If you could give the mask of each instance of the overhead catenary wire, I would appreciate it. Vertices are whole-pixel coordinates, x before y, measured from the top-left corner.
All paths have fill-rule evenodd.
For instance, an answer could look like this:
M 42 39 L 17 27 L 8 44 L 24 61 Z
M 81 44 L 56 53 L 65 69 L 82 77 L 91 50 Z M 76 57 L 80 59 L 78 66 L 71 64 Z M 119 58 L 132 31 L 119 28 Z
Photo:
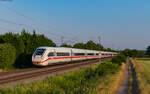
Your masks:
M 0 18 L 0 22 L 2 22 L 15 25 L 28 27 L 33 28 L 31 29 L 35 30 L 35 28 L 29 25 L 24 24 L 15 22 L 8 20 Z M 17 32 L 15 30 L 9 29 L 7 29 L 2 27 L 0 28 L 9 32 Z M 47 33 L 51 33 L 49 34 L 55 36 L 55 39 L 58 39 L 59 38 L 58 35 L 50 32 Z M 37 27 L 36 30 L 38 29 Z M 61 35 L 60 34 L 60 36 L 61 36 Z M 54 37 L 53 36 L 53 38 L 54 38 Z
M 29 27 L 33 29 L 34 29 L 32 26 L 20 23 L 18 23 L 4 19 L 0 18 L 0 21 L 3 22 L 16 25 Z
M 18 23 L 8 20 L 0 18 L 0 22 L 5 22 L 5 23 L 17 25 L 22 26 L 29 27 L 33 29 L 34 31 L 35 29 L 35 28 L 29 25 L 24 24 L 20 23 Z M 56 36 L 59 36 L 55 34 L 53 34 L 55 33 L 50 33 Z
M 47 28 L 50 28 L 50 26 L 53 27 L 57 27 L 55 26 L 45 24 L 41 23 L 43 24 L 39 23 L 39 21 L 38 21 L 34 18 L 28 16 L 24 14 L 17 11 L 16 9 L 12 8 L 9 7 L 5 5 L 0 3 L 2 6 L 3 7 L 7 8 L 10 12 L 11 11 L 19 16 L 23 17 L 28 20 L 33 22 L 34 23 L 38 24 L 39 25 L 41 26 L 39 27 L 43 26 Z M 58 34 L 57 33 L 57 37 L 59 35 L 61 38 L 62 35 L 63 34 L 65 34 L 63 33 L 61 34 Z M 63 35 L 64 37 L 70 39 L 71 39 L 71 38 L 67 36 L 67 37 Z M 45 28 L 44 29 L 45 31 Z M 46 31 L 47 31 L 47 30 L 46 29 Z M 59 33 L 60 33 L 60 32 L 59 31 Z M 54 33 L 53 32 L 53 34 L 54 34 Z M 56 35 L 56 34 L 55 33 L 55 35 Z
M 5 30 L 9 32 L 16 31 L 16 30 L 9 29 L 1 27 L 0 28 L 1 30 Z
M 23 17 L 28 20 L 33 22 L 34 23 L 39 24 L 37 25 L 43 26 L 49 28 L 50 26 L 54 28 L 55 26 L 43 24 L 42 22 L 42 24 L 40 23 L 36 20 L 35 19 L 24 14 L 19 12 L 15 9 L 11 7 L 5 6 L 4 4 L 0 3 L 2 6 L 3 7 L 16 14 L 19 16 Z
M 42 26 L 47 28 L 51 28 L 50 27 L 49 25 L 42 24 L 40 23 L 36 20 L 31 17 L 28 16 L 23 14 L 23 13 L 18 12 L 18 11 L 13 8 L 11 8 L 7 6 L 5 6 L 5 5 L 0 3 L 2 6 L 2 7 L 6 8 L 10 11 L 18 15 L 19 16 L 20 16 L 32 22 L 32 23 L 36 23 L 36 24 L 40 25 L 40 28 Z M 33 29 L 33 26 L 31 26 L 24 24 L 14 22 L 2 19 L 0 19 L 0 21 L 6 22 L 9 23 L 18 25 L 23 26 L 25 26 L 31 28 L 32 30 L 36 30 L 38 29 L 39 32 L 39 28 L 37 28 L 35 29 L 35 26 Z M 62 34 L 57 34 L 48 30 L 47 30 L 44 28 L 41 30 L 48 31 L 48 35 L 50 32 L 50 35 L 52 35 L 58 38 L 61 38 L 62 36 Z M 78 41 L 76 39 L 72 39 L 72 37 L 65 36 L 63 35 L 65 39 L 67 39 L 69 40 L 65 42 L 75 43 Z M 51 27 L 53 27 L 52 24 Z
M 66 40 L 67 37 L 65 37 L 63 35 L 63 42 L 62 41 L 62 35 L 59 35 L 56 34 L 48 31 L 48 34 L 49 32 L 51 36 L 52 35 L 56 37 L 55 39 L 59 39 L 58 35 L 59 36 L 60 36 L 61 40 L 61 44 L 62 43 L 68 43 L 73 44 L 77 42 L 77 37 L 75 38 L 68 38 L 69 39 L 66 41 L 64 41 L 64 37 Z M 8 20 L 0 18 L 0 22 L 9 23 L 7 24 L 12 24 L 20 26 L 24 26 L 32 28 L 34 31 L 35 29 L 35 28 L 29 25 L 24 24 L 15 22 Z M 13 32 L 11 31 L 15 32 L 15 30 L 3 28 L 1 26 L 1 28 L 6 30 L 10 32 Z M 84 41 L 84 42 L 88 42 L 86 41 Z M 37 27 L 36 30 L 38 29 Z M 45 31 L 47 31 L 46 29 Z M 54 37 L 53 36 L 53 38 L 54 38 Z M 83 41 L 82 41 L 82 42 L 83 42 Z

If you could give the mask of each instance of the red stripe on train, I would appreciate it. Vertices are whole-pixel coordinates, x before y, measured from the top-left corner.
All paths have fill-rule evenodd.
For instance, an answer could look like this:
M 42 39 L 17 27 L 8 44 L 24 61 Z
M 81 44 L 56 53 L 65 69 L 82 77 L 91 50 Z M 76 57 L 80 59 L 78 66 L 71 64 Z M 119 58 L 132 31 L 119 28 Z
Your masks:
M 75 58 L 79 58 L 92 57 L 100 57 L 98 56 L 73 56 L 71 57 L 59 57 L 49 58 L 41 62 L 35 61 L 31 61 L 34 63 L 43 63 L 51 59 L 62 59 Z

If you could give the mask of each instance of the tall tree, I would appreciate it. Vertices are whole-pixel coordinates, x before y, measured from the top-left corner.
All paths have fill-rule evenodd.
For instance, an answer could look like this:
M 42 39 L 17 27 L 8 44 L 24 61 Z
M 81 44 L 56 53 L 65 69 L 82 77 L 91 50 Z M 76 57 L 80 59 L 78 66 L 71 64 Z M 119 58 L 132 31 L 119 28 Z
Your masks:
M 84 43 L 77 43 L 73 45 L 73 48 L 85 49 L 86 48 Z
M 90 40 L 84 45 L 86 45 L 86 49 L 93 50 L 98 50 L 99 48 L 96 43 L 91 40 Z
M 97 45 L 94 41 L 90 40 L 86 43 L 77 43 L 73 45 L 73 48 L 88 49 L 91 50 L 104 50 L 104 47 L 102 45 L 98 44 Z

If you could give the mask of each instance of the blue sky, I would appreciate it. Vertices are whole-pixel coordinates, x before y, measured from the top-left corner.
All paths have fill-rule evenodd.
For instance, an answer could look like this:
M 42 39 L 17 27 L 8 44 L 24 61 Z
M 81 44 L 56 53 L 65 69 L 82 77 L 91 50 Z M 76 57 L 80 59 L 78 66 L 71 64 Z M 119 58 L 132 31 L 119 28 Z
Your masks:
M 102 44 L 106 47 L 110 47 L 114 49 L 122 49 L 126 48 L 137 49 L 146 49 L 150 42 L 150 1 L 148 0 L 12 0 L 11 2 L 7 1 L 0 1 L 0 35 L 7 32 L 13 32 L 18 33 L 24 28 L 28 30 L 28 32 L 32 32 L 34 28 L 39 34 L 43 34 L 50 38 L 58 44 L 60 44 L 61 35 L 64 37 L 64 42 L 71 44 L 74 42 L 86 42 L 87 40 L 91 40 L 98 41 L 98 36 L 102 36 L 101 37 Z M 6 20 L 11 22 L 2 21 L 1 19 Z M 17 24 L 9 23 L 13 22 Z

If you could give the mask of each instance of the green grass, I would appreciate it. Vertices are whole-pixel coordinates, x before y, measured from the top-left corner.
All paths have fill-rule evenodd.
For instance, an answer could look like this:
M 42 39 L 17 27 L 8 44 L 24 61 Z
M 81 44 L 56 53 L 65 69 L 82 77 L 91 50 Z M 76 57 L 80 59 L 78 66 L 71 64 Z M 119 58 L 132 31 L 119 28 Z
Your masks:
M 141 64 L 143 65 L 146 70 L 146 71 L 150 73 L 150 59 L 148 60 L 140 60 Z
M 50 77 L 45 80 L 30 84 L 23 84 L 19 85 L 16 87 L 15 88 L 1 89 L 1 94 L 90 94 L 91 91 L 93 86 L 92 83 L 94 80 L 94 79 L 87 81 L 84 76 L 83 73 L 86 73 L 84 72 L 88 70 L 87 69 L 83 69 L 79 71 L 70 72 L 72 73 L 67 73 L 60 75 L 52 77 Z M 92 84 L 89 84 L 90 83 Z
M 126 64 L 124 63 L 122 63 L 122 65 L 119 71 L 114 74 L 108 75 L 105 77 L 104 78 L 104 79 L 99 85 L 97 89 L 97 91 L 98 93 L 96 94 L 116 94 L 119 88 L 121 83 L 122 83 L 124 77 L 125 67 L 126 69 Z
M 133 61 L 137 76 L 137 79 L 140 91 L 141 91 L 141 94 L 150 94 L 150 74 L 149 76 L 150 72 L 150 58 L 140 58 L 138 59 L 134 59 Z
M 138 61 L 140 64 L 142 68 L 143 66 L 144 70 L 140 70 L 144 72 L 146 73 L 144 73 L 147 78 L 148 75 L 148 79 L 150 79 L 150 75 L 149 77 L 150 71 L 150 58 L 148 59 L 149 58 L 145 59 L 138 59 Z
M 117 65 L 110 62 L 106 62 L 97 66 L 93 66 L 88 68 L 84 68 L 79 70 L 77 70 L 67 73 L 61 74 L 56 76 L 50 77 L 44 80 L 33 83 L 25 84 L 21 84 L 15 87 L 8 88 L 4 89 L 0 89 L 0 94 L 97 94 L 96 89 L 97 86 L 105 80 L 107 80 L 106 78 L 110 75 L 116 74 L 115 73 L 115 71 L 119 70 L 120 67 Z M 102 75 L 101 72 L 101 70 L 102 71 Z M 103 69 L 98 69 L 101 68 Z M 105 69 L 105 72 L 103 72 L 104 71 Z M 111 67 L 111 71 L 110 69 Z
M 145 60 L 143 61 L 148 60 L 149 62 L 150 58 L 135 58 L 138 60 Z

